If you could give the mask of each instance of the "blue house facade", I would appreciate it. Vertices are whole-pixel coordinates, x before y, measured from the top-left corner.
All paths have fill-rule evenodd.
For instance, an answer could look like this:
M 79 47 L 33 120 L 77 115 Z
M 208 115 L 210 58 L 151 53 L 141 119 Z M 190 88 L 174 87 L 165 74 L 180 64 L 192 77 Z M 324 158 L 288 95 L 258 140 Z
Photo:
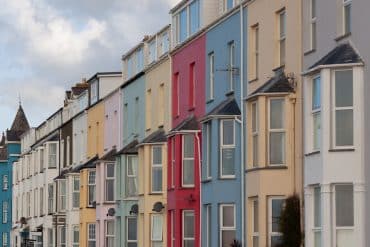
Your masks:
M 241 90 L 241 75 L 242 69 L 241 35 L 241 21 L 239 9 L 232 13 L 228 13 L 226 17 L 207 31 L 206 38 L 206 114 L 202 119 L 203 138 L 202 149 L 202 183 L 201 187 L 202 215 L 202 246 L 212 247 L 216 246 L 223 247 L 228 247 L 234 240 L 241 241 L 242 237 L 242 201 L 244 197 L 242 189 L 242 178 L 243 174 L 241 148 L 242 137 Z
M 5 136 L 4 133 L 0 141 L 0 205 L 1 209 L 0 220 L 0 240 L 1 246 L 11 246 L 10 239 L 10 234 L 12 226 L 12 187 L 13 163 L 17 161 L 20 155 L 21 151 L 21 146 L 20 137 L 23 133 L 29 129 L 29 125 L 27 119 L 21 106 L 19 106 L 16 116 L 9 131 L 7 129 Z
M 116 246 L 137 246 L 138 235 L 137 232 L 138 208 L 138 166 L 139 162 L 137 145 L 145 136 L 145 74 L 141 72 L 122 86 L 122 97 L 121 101 L 122 107 L 122 142 L 121 140 L 122 149 L 117 153 L 116 192 L 117 203 L 116 224 Z

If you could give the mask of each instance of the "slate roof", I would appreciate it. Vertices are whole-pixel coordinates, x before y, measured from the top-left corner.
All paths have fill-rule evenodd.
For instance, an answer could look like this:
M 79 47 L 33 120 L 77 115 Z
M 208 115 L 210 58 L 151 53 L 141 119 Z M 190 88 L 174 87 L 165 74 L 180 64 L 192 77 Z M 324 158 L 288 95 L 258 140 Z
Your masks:
M 0 143 L 0 147 L 4 147 L 5 145 L 5 135 L 3 131 L 2 136 Z
M 106 161 L 115 161 L 115 157 L 116 153 L 117 153 L 116 148 L 114 148 L 112 149 L 101 157 L 99 160 Z
M 174 128 L 169 132 L 173 132 L 185 130 L 199 130 L 199 124 L 195 116 L 193 115 L 191 115 L 180 123 Z
M 145 138 L 140 142 L 140 145 L 145 144 L 158 143 L 162 143 L 167 141 L 167 138 L 164 130 L 163 129 L 159 129 L 151 134 Z
M 341 64 L 354 63 L 363 63 L 363 61 L 356 51 L 354 49 L 349 43 L 346 43 L 339 45 L 318 61 L 308 68 L 311 69 L 321 65 Z
M 96 166 L 95 162 L 98 158 L 97 154 L 96 156 L 95 156 L 86 162 L 78 166 L 77 166 L 70 171 L 71 172 L 78 172 L 83 169 L 92 168 L 96 168 Z
M 10 129 L 6 131 L 7 140 L 10 141 L 20 141 L 20 136 L 30 128 L 29 124 L 23 109 L 21 105 L 20 104 L 14 120 Z
M 234 116 L 239 115 L 241 114 L 240 109 L 234 97 L 231 97 L 222 102 L 214 108 L 207 114 L 203 117 L 206 118 L 210 116 L 223 116 L 227 115 Z
M 116 155 L 127 154 L 137 154 L 138 152 L 138 150 L 137 145 L 139 144 L 138 140 L 134 139 L 136 140 L 133 141 L 127 145 L 122 149 L 118 152 L 117 153 Z
M 264 84 L 253 92 L 250 96 L 252 96 L 256 94 L 265 93 L 287 93 L 294 92 L 294 88 L 293 87 L 285 75 L 283 70 L 277 70 L 275 76 L 270 79 Z
M 70 172 L 72 170 L 70 169 L 65 169 L 67 170 L 63 170 L 55 179 L 54 177 L 54 180 L 58 180 L 65 179 L 66 178 L 66 174 Z

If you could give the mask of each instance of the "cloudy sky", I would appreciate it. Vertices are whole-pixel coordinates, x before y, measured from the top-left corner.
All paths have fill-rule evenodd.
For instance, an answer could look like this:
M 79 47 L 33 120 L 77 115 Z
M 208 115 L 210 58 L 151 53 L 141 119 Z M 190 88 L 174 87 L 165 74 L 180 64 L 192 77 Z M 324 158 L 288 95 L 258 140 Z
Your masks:
M 95 72 L 112 71 L 120 71 L 120 58 L 122 54 L 140 41 L 144 35 L 154 33 L 170 22 L 168 11 L 180 0 L 36 0 L 12 0 L 10 1 L 1 1 L 0 18 L 0 131 L 10 127 L 18 105 L 18 95 L 21 95 L 22 104 L 32 127 L 37 125 L 62 105 L 65 90 L 83 78 L 90 78 Z

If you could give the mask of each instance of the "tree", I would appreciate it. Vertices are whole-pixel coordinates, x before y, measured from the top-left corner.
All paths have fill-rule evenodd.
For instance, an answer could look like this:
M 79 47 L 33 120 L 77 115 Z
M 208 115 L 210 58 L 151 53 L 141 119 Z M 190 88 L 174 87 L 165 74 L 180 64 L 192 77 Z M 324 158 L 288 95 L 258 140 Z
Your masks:
M 302 242 L 301 221 L 300 217 L 301 213 L 300 208 L 300 200 L 297 195 L 293 195 L 288 197 L 285 202 L 285 206 L 282 211 L 280 221 L 280 230 L 282 233 L 282 242 L 280 247 L 300 247 Z

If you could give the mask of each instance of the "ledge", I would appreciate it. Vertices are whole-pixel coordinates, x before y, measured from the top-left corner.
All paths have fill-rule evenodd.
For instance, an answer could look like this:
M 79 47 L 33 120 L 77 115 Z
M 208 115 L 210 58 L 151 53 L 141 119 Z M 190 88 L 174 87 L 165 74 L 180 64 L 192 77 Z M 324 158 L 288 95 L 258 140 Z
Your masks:
M 250 80 L 249 79 L 248 83 L 252 83 L 258 81 L 258 77 L 255 78 Z
M 245 170 L 245 174 L 246 173 L 257 171 L 264 170 L 284 170 L 289 168 L 286 166 L 264 166 L 266 167 L 261 167 L 253 168 Z
M 208 99 L 206 102 L 206 104 L 212 103 L 214 100 L 215 99 Z
M 148 195 L 152 196 L 156 196 L 163 195 L 163 192 L 150 192 L 152 193 L 148 193 Z
M 228 92 L 224 95 L 228 97 L 229 96 L 234 95 L 234 90 Z
M 317 154 L 321 153 L 320 152 L 320 150 L 316 150 L 318 151 L 314 151 L 309 153 L 304 154 L 304 156 L 307 156 L 305 157 Z
M 208 183 L 212 182 L 212 178 L 209 178 L 201 180 L 201 183 Z
M 345 149 L 329 149 L 328 152 L 353 152 L 356 150 L 353 148 L 349 148 Z
M 311 49 L 305 52 L 304 53 L 303 55 L 305 56 L 313 53 L 316 52 L 316 49 Z
M 350 36 L 351 36 L 351 32 L 347 33 L 335 38 L 334 40 L 338 42 Z

